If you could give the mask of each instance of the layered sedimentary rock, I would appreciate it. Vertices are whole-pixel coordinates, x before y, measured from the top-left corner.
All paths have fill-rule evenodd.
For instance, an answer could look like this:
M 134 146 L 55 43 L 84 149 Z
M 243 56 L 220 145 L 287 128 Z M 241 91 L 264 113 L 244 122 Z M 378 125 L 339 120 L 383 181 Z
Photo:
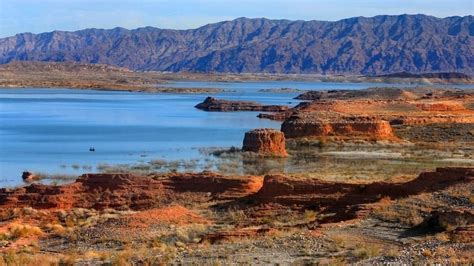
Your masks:
M 247 176 L 237 177 L 225 176 L 211 172 L 205 172 L 207 171 L 197 174 L 173 174 L 162 177 L 155 177 L 155 179 L 160 180 L 165 187 L 170 191 L 181 193 L 181 192 L 210 193 L 213 197 L 221 199 L 236 198 L 246 196 L 257 192 L 263 185 L 263 176 Z
M 274 112 L 279 112 L 286 111 L 289 109 L 287 106 L 271 105 L 263 105 L 256 102 L 248 101 L 234 101 L 218 99 L 211 97 L 207 97 L 203 102 L 196 105 L 195 107 L 198 109 L 208 111 L 219 111 L 223 112 L 236 111 L 251 111 Z
M 388 121 L 381 120 L 373 117 L 361 116 L 345 116 L 329 115 L 321 113 L 317 114 L 311 113 L 308 115 L 295 115 L 284 121 L 281 127 L 281 130 L 287 138 L 310 137 L 342 137 L 359 138 L 382 139 L 393 139 L 394 137 L 392 129 Z
M 287 138 L 306 137 L 321 137 L 332 136 L 345 138 L 366 139 L 387 139 L 396 140 L 391 125 L 424 125 L 440 123 L 451 124 L 474 124 L 474 95 L 470 90 L 447 89 L 437 89 L 425 87 L 419 88 L 372 88 L 364 90 L 343 90 L 313 91 L 305 92 L 296 98 L 300 99 L 311 100 L 311 102 L 304 102 L 285 112 L 267 115 L 262 115 L 262 117 L 279 120 L 284 119 L 281 129 Z
M 259 190 L 263 182 L 263 177 L 256 176 L 238 177 L 234 178 L 208 172 L 196 174 L 174 174 L 150 176 L 140 176 L 129 174 L 86 174 L 79 177 L 74 183 L 58 186 L 54 186 L 39 184 L 32 184 L 28 186 L 16 189 L 0 189 L 0 207 L 19 207 L 28 206 L 41 209 L 59 209 L 82 208 L 104 209 L 108 208 L 140 210 L 152 208 L 162 203 L 173 198 L 176 193 L 190 192 L 199 193 L 209 193 L 212 197 L 233 198 L 246 196 Z
M 254 152 L 266 156 L 277 156 L 284 157 L 288 156 L 285 146 L 285 138 L 284 134 L 280 131 L 273 129 L 256 129 L 245 133 L 243 142 L 243 146 L 242 150 L 247 151 Z
M 425 103 L 420 103 L 416 105 L 419 108 L 423 111 L 439 112 L 458 111 L 465 111 L 466 109 L 461 103 L 457 102 L 441 101 L 443 102 Z
M 404 101 L 409 101 L 425 99 L 459 98 L 474 97 L 474 92 L 467 90 L 448 88 L 435 88 L 426 86 L 424 87 L 407 88 L 389 87 L 375 87 L 359 90 L 346 90 L 342 89 L 334 90 L 329 90 L 307 91 L 295 97 L 295 99 L 312 101 L 331 100 L 355 100 L 359 99 L 370 100 L 381 100 Z
M 4 189 L 0 189 L 0 204 L 6 206 L 28 206 L 47 209 L 51 208 L 66 209 L 75 207 L 100 209 L 109 208 L 119 208 L 142 209 L 153 207 L 156 199 L 163 195 L 163 185 L 159 182 L 147 177 L 140 177 L 129 174 L 86 174 L 81 176 L 73 183 L 61 186 L 51 186 L 39 184 L 35 184 L 14 190 Z
M 351 219 L 356 217 L 358 212 L 363 209 L 362 204 L 375 202 L 384 197 L 388 197 L 394 199 L 422 193 L 427 193 L 443 189 L 452 185 L 462 183 L 472 183 L 474 180 L 474 168 L 439 168 L 434 172 L 426 172 L 421 174 L 416 178 L 410 181 L 402 183 L 388 182 L 376 182 L 368 184 L 358 184 L 324 181 L 316 179 L 295 179 L 280 175 L 273 175 L 265 176 L 262 188 L 250 198 L 257 204 L 275 204 L 287 206 L 294 208 L 312 208 L 324 213 L 334 213 L 335 215 L 328 218 L 328 221 L 337 221 Z
M 341 221 L 355 218 L 363 212 L 366 204 L 377 202 L 382 198 L 387 197 L 394 199 L 442 190 L 451 186 L 461 184 L 471 185 L 474 180 L 474 168 L 440 168 L 433 172 L 427 172 L 412 180 L 404 182 L 377 182 L 363 184 L 327 181 L 316 179 L 299 179 L 280 175 L 228 177 L 209 172 L 198 173 L 139 176 L 128 174 L 88 174 L 80 176 L 75 183 L 58 186 L 34 184 L 22 188 L 12 189 L 0 189 L 0 211 L 21 207 L 32 207 L 36 209 L 62 209 L 81 208 L 104 209 L 108 208 L 119 209 L 146 210 L 173 203 L 182 193 L 186 193 L 186 201 L 219 200 L 229 200 L 225 206 L 243 205 L 257 211 L 256 216 L 263 214 L 259 211 L 280 206 L 297 210 L 312 209 L 322 214 L 332 214 L 320 221 L 325 222 Z M 437 222 L 447 226 L 457 222 L 452 219 L 467 219 L 472 225 L 472 212 L 461 212 L 438 215 Z

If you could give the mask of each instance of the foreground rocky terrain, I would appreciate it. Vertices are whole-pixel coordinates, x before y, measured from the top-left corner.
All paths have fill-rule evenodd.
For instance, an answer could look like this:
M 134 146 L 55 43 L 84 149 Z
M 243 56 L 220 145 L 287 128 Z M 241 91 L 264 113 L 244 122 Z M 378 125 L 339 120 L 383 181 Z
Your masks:
M 472 194 L 474 175 L 474 168 L 444 168 L 423 174 L 413 180 L 396 180 L 366 184 L 297 179 L 280 175 L 256 176 L 225 176 L 209 172 L 190 174 L 175 174 L 140 176 L 129 174 L 88 174 L 81 176 L 73 183 L 60 186 L 33 184 L 23 188 L 0 190 L 1 221 L 0 228 L 0 260 L 4 263 L 104 263 L 163 263 L 170 262 L 193 263 L 303 263 L 408 262 L 472 263 L 472 242 L 474 235 L 474 215 Z

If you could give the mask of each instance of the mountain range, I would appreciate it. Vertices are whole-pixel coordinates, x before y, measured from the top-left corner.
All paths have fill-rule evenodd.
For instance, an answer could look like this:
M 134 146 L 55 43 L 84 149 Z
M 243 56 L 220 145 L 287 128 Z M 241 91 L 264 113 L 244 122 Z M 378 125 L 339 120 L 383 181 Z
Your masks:
M 0 39 L 0 65 L 15 61 L 41 61 L 56 62 L 71 61 L 85 63 L 100 63 L 123 67 L 139 71 L 169 71 L 253 73 L 297 73 L 379 75 L 403 72 L 412 73 L 449 72 L 474 73 L 474 21 L 473 16 L 438 18 L 424 15 L 401 15 L 393 16 L 383 15 L 369 18 L 363 17 L 356 17 L 333 22 L 321 21 L 300 21 L 239 18 L 234 20 L 205 25 L 197 29 L 183 30 L 175 30 L 147 27 L 129 30 L 123 28 L 105 29 L 87 29 L 73 32 L 57 31 L 37 34 L 25 33 Z

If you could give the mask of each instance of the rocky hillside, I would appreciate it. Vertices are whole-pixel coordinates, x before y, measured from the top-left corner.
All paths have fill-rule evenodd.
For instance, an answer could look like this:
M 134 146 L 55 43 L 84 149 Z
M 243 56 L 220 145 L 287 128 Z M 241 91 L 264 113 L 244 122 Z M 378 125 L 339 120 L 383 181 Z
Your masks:
M 72 61 L 86 63 L 103 63 L 138 70 L 217 72 L 321 73 L 328 74 L 360 74 L 377 75 L 403 72 L 416 73 L 439 72 L 461 72 L 470 74 L 474 73 L 474 51 L 473 47 L 474 23 L 473 16 L 440 18 L 422 15 L 402 15 L 398 16 L 378 16 L 370 18 L 358 17 L 333 22 L 315 21 L 296 21 L 240 18 L 235 20 L 206 25 L 197 29 L 187 30 L 167 30 L 148 27 L 131 30 L 117 28 L 109 30 L 89 29 L 73 32 L 57 31 L 39 34 L 24 33 L 0 39 L 0 63 L 4 64 L 15 60 L 28 61 Z

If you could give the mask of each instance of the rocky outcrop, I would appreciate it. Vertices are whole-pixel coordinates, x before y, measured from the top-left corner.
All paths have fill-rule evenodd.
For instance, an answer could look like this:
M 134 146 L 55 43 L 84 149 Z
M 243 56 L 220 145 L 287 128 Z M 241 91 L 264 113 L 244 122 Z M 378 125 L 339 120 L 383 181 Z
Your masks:
M 216 243 L 228 241 L 234 241 L 237 239 L 254 238 L 265 235 L 269 235 L 276 230 L 271 228 L 247 228 L 243 229 L 238 229 L 218 231 L 218 232 L 207 234 L 200 242 Z
M 107 208 L 126 209 L 143 209 L 152 207 L 163 194 L 163 185 L 150 178 L 144 177 L 140 177 L 129 174 L 86 174 L 81 176 L 73 183 L 60 186 L 52 186 L 40 184 L 34 184 L 22 188 L 14 189 L 0 189 L 0 205 L 4 207 L 11 206 L 15 207 L 28 206 L 40 209 L 48 209 L 55 208 L 60 209 L 81 208 L 86 208 L 103 209 Z
M 39 179 L 39 177 L 33 173 L 28 171 L 24 171 L 22 174 L 22 178 L 24 182 L 30 183 L 34 181 Z
M 307 91 L 295 97 L 295 99 L 312 101 L 333 100 L 370 100 L 411 101 L 421 99 L 431 99 L 454 98 L 474 97 L 474 92 L 467 90 L 449 88 L 443 89 L 434 89 L 433 87 L 425 86 L 420 87 L 411 88 L 389 87 L 375 87 L 359 90 L 346 90 L 342 89 L 334 90 L 327 90 Z
M 295 99 L 304 100 L 316 101 L 325 100 L 353 100 L 357 99 L 376 100 L 412 100 L 423 96 L 427 93 L 431 92 L 430 88 L 423 89 L 418 87 L 416 90 L 412 89 L 391 87 L 374 87 L 366 89 L 358 90 L 328 90 L 308 91 L 297 96 Z
M 437 191 L 455 185 L 462 184 L 471 185 L 474 180 L 474 168 L 439 168 L 434 172 L 427 172 L 412 180 L 404 182 L 377 182 L 366 184 L 324 181 L 317 179 L 294 178 L 281 175 L 229 177 L 209 172 L 184 174 L 178 173 L 161 175 L 139 176 L 128 174 L 86 174 L 81 176 L 73 183 L 59 186 L 35 184 L 15 189 L 0 189 L 0 211 L 7 211 L 15 208 L 30 207 L 37 209 L 57 209 L 68 210 L 73 208 L 135 210 L 147 210 L 166 206 L 178 199 L 185 199 L 187 203 L 217 200 L 227 200 L 215 207 L 242 205 L 257 211 L 256 215 L 262 214 L 259 209 L 281 206 L 295 210 L 312 209 L 323 215 L 328 214 L 321 222 L 335 222 L 355 218 L 366 210 L 366 204 L 374 203 L 385 197 L 393 199 Z M 436 221 L 442 226 L 455 225 L 467 232 L 465 227 L 472 223 L 472 212 L 450 212 L 437 215 Z
M 297 115 L 285 120 L 281 127 L 281 130 L 287 138 L 312 137 L 336 137 L 351 138 L 374 139 L 380 140 L 385 139 L 394 139 L 393 131 L 388 121 L 381 120 L 373 117 L 361 116 L 345 116 L 331 115 L 319 113 L 311 113 L 308 115 Z
M 465 242 L 472 243 L 474 240 L 474 211 L 471 209 L 461 208 L 452 208 L 454 209 L 442 210 L 436 210 L 431 212 L 430 214 L 420 226 L 421 227 L 431 232 L 436 232 L 445 231 L 450 234 L 452 239 L 456 239 L 456 241 L 461 242 Z
M 259 192 L 250 198 L 258 205 L 276 204 L 298 209 L 303 208 L 315 209 L 321 213 L 331 213 L 336 214 L 325 220 L 332 222 L 356 218 L 359 212 L 364 210 L 363 204 L 372 203 L 377 201 L 384 197 L 388 197 L 394 199 L 422 193 L 427 193 L 443 189 L 455 184 L 474 182 L 474 168 L 439 168 L 434 172 L 426 172 L 421 174 L 416 178 L 410 181 L 402 183 L 390 182 L 376 182 L 368 184 L 359 184 L 325 181 L 314 179 L 295 179 L 280 175 L 273 175 L 265 176 L 263 185 Z
M 439 124 L 474 124 L 474 115 L 457 115 L 441 114 L 439 115 L 429 115 L 407 116 L 402 116 L 394 118 L 390 120 L 390 124 L 395 125 L 416 125 Z
M 471 108 L 474 97 L 474 93 L 466 90 L 444 88 L 440 89 L 425 87 L 415 88 L 371 88 L 363 90 L 343 90 L 309 91 L 300 95 L 297 99 L 312 100 L 300 104 L 286 112 L 261 116 L 272 119 L 284 118 L 281 129 L 287 138 L 308 137 L 336 137 L 341 140 L 348 139 L 372 139 L 399 140 L 398 130 L 413 125 L 448 124 L 474 124 L 474 112 Z M 395 137 L 391 126 L 397 126 L 397 132 Z
M 416 105 L 417 107 L 423 111 L 438 112 L 459 111 L 463 111 L 467 109 L 460 103 L 458 102 L 434 102 L 432 103 L 420 103 Z
M 245 133 L 245 136 L 243 142 L 243 146 L 242 150 L 245 151 L 254 152 L 264 156 L 273 156 L 284 157 L 288 156 L 285 146 L 285 138 L 284 134 L 280 131 L 273 129 L 256 129 Z
M 204 171 L 204 172 L 197 174 L 189 174 L 185 173 L 168 175 L 159 179 L 168 190 L 180 193 L 184 192 L 203 193 L 208 193 L 212 196 L 219 199 L 226 199 L 243 197 L 257 192 L 263 185 L 263 176 L 247 176 L 237 177 L 225 176 L 211 172 Z
M 274 112 L 279 112 L 286 111 L 289 109 L 287 106 L 271 105 L 263 105 L 256 102 L 248 101 L 234 101 L 218 99 L 211 97 L 207 97 L 203 102 L 196 105 L 195 107 L 198 109 L 208 111 L 218 111 L 222 112 L 237 111 L 251 111 Z
M 104 209 L 108 208 L 140 210 L 153 208 L 173 199 L 177 194 L 187 192 L 210 194 L 211 197 L 232 199 L 249 195 L 256 192 L 262 187 L 263 177 L 256 176 L 240 177 L 228 177 L 209 172 L 193 174 L 175 174 L 151 176 L 140 176 L 129 174 L 86 174 L 79 177 L 74 183 L 58 186 L 35 184 L 16 189 L 0 189 L 0 208 L 7 208 L 22 207 L 27 206 L 39 209 L 60 209 L 81 208 Z

